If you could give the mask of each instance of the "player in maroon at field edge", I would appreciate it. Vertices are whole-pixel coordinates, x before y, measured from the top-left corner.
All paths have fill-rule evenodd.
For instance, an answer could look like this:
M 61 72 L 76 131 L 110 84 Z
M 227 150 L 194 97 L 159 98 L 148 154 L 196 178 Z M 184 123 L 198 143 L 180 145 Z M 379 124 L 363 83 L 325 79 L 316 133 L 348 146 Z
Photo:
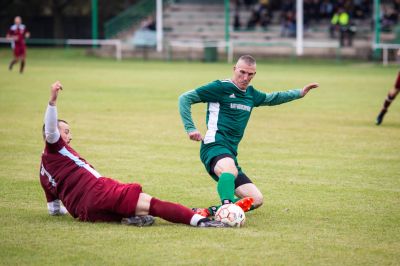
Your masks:
M 14 57 L 12 61 L 10 62 L 9 66 L 9 70 L 12 70 L 14 64 L 18 62 L 19 60 L 21 61 L 20 66 L 20 73 L 23 73 L 24 67 L 25 67 L 26 49 L 25 39 L 30 37 L 30 32 L 29 32 L 24 24 L 22 24 L 22 20 L 20 16 L 16 16 L 14 20 L 14 24 L 9 29 L 6 37 L 12 41 L 11 45 L 13 50 Z
M 382 122 L 384 117 L 387 112 L 389 107 L 394 99 L 395 99 L 397 95 L 400 91 L 400 70 L 397 75 L 397 79 L 396 80 L 393 88 L 389 91 L 386 99 L 385 100 L 382 108 L 376 119 L 376 125 L 380 125 Z M 397 56 L 400 57 L 400 48 L 397 52 Z
M 153 224 L 155 216 L 174 223 L 180 223 L 200 227 L 228 227 L 220 222 L 211 220 L 195 213 L 190 209 L 179 204 L 159 200 L 143 192 L 140 184 L 136 183 L 123 184 L 113 179 L 105 177 L 100 174 L 70 146 L 72 137 L 69 125 L 66 121 L 58 119 L 56 104 L 59 91 L 63 89 L 61 83 L 57 81 L 51 87 L 50 97 L 45 116 L 45 123 L 43 129 L 43 136 L 46 142 L 41 161 L 40 172 L 40 181 L 46 195 L 48 210 L 51 215 L 60 215 L 68 213 L 82 221 L 99 222 L 120 222 L 131 225 L 144 226 Z

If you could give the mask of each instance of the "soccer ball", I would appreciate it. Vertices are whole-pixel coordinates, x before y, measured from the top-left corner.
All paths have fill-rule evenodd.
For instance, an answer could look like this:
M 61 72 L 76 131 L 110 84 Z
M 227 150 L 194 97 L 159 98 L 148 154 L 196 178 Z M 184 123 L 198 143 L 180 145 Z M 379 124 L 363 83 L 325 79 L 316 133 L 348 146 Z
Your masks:
M 225 204 L 219 208 L 215 214 L 215 220 L 220 221 L 233 227 L 240 227 L 244 225 L 245 219 L 245 215 L 243 210 L 238 206 L 234 204 Z

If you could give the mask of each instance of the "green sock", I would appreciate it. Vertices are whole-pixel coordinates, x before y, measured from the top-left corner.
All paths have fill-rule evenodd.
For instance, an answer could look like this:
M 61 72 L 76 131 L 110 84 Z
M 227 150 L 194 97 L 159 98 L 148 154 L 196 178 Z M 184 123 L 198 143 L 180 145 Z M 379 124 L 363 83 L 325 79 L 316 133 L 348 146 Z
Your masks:
M 241 199 L 242 198 L 234 197 L 234 201 L 233 199 L 232 203 L 235 203 Z
M 217 186 L 217 190 L 222 203 L 223 203 L 228 200 L 228 201 L 233 202 L 235 198 L 234 195 L 235 185 L 234 183 L 235 177 L 233 174 L 225 172 L 220 175 L 219 180 Z

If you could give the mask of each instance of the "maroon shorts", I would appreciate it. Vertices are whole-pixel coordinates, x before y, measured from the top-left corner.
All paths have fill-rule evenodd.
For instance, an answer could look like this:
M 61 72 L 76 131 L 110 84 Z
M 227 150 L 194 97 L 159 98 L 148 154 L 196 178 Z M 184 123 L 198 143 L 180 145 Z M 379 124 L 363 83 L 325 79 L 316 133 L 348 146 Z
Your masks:
M 14 49 L 13 50 L 14 56 L 17 57 L 25 57 L 26 55 L 26 46 L 24 45 L 15 45 Z
M 140 193 L 142 192 L 142 188 L 140 184 L 134 183 L 124 184 L 112 179 L 104 177 L 100 177 L 95 186 L 89 191 L 84 199 L 80 203 L 80 207 L 79 219 L 83 221 L 92 221 L 90 222 L 103 221 L 108 222 L 115 221 L 119 222 L 122 218 L 134 216 L 136 207 Z
M 400 90 L 400 72 L 398 72 L 397 80 L 396 80 L 395 84 L 395 88 L 398 90 Z

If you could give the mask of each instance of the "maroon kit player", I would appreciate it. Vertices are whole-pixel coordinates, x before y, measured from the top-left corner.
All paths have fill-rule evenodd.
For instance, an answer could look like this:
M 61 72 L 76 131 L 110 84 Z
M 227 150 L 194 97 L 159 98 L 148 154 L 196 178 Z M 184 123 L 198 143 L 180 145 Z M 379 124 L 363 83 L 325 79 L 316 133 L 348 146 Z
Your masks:
M 123 184 L 113 179 L 105 177 L 98 172 L 69 145 L 72 139 L 70 128 L 66 121 L 58 119 L 56 104 L 59 91 L 63 89 L 61 83 L 57 81 L 51 87 L 50 99 L 46 111 L 44 129 L 45 146 L 42 156 L 40 170 L 40 181 L 47 200 L 48 211 L 52 215 L 60 215 L 68 213 L 82 221 L 99 222 L 120 222 L 131 225 L 144 226 L 153 224 L 155 216 L 174 223 L 180 223 L 200 227 L 227 227 L 223 223 L 206 218 L 179 204 L 160 200 L 143 192 L 140 184 L 136 183 Z
M 397 75 L 397 78 L 393 87 L 388 93 L 387 97 L 385 100 L 381 110 L 376 119 L 376 125 L 380 125 L 382 122 L 384 117 L 388 110 L 388 109 L 392 102 L 400 92 L 400 69 Z M 400 48 L 397 52 L 397 55 L 400 59 Z
M 9 66 L 9 70 L 12 70 L 14 64 L 20 61 L 20 73 L 23 73 L 24 67 L 25 67 L 26 49 L 25 39 L 30 37 L 30 33 L 29 32 L 24 24 L 22 24 L 22 19 L 18 16 L 14 18 L 14 23 L 10 28 L 7 34 L 7 39 L 9 39 L 13 42 L 11 44 L 12 46 L 14 57 L 12 61 L 10 62 Z

